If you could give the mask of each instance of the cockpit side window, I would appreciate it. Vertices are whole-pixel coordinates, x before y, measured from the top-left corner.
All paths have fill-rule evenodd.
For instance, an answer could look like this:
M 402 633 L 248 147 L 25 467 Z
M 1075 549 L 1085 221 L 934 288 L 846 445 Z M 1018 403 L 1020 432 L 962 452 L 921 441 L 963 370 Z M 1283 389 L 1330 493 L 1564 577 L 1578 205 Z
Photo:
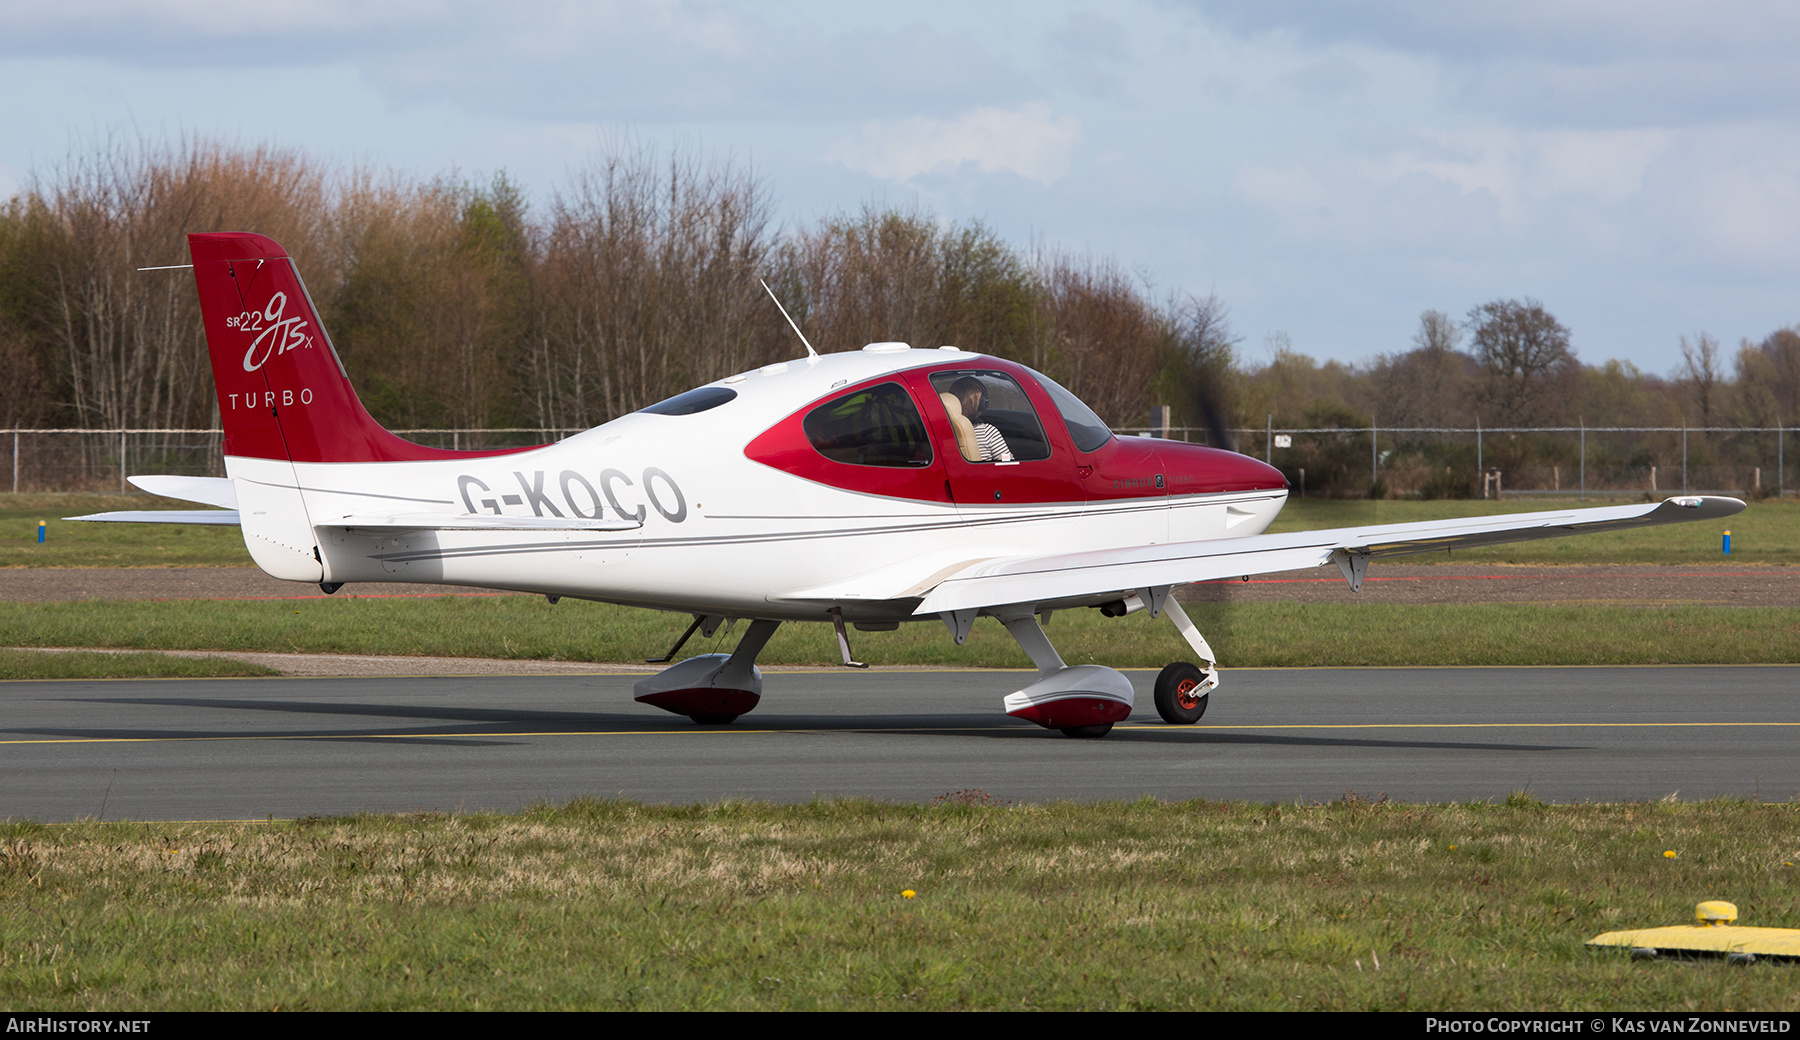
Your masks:
M 1035 461 L 1050 457 L 1050 447 L 1035 410 L 1021 386 L 1010 376 L 1000 371 L 971 369 L 932 372 L 929 380 L 956 431 L 958 447 L 965 459 L 971 462 Z
M 1074 444 L 1081 452 L 1093 452 L 1114 436 L 1109 427 L 1089 408 L 1072 393 L 1041 373 L 1032 372 L 1034 376 L 1061 413 Z
M 921 468 L 929 466 L 934 458 L 923 420 L 907 389 L 896 383 L 884 383 L 834 399 L 810 411 L 801 424 L 811 445 L 829 460 L 858 465 Z

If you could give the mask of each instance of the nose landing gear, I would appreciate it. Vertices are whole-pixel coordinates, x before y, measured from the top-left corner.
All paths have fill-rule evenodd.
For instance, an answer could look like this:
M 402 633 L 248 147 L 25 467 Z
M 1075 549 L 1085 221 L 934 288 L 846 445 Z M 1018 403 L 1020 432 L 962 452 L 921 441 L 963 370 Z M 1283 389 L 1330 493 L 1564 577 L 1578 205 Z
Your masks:
M 1210 691 L 1218 685 L 1217 669 L 1202 669 L 1190 662 L 1173 662 L 1164 667 L 1157 677 L 1154 689 L 1154 700 L 1158 713 L 1166 723 L 1177 725 L 1188 725 L 1198 722 L 1205 712 Z

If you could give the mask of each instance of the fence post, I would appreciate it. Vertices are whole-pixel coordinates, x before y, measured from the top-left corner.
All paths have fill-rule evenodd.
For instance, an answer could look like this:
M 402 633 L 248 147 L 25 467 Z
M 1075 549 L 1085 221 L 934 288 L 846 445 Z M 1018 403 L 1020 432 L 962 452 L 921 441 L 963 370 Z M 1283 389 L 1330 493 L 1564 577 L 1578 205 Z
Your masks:
M 1266 464 L 1272 466 L 1272 413 L 1266 413 L 1265 452 L 1265 460 Z
M 1688 477 L 1688 433 L 1684 417 L 1682 431 L 1682 471 L 1683 475 L 1682 490 L 1684 495 L 1689 492 Z
M 1585 501 L 1585 420 L 1583 416 L 1579 421 L 1580 425 L 1580 488 L 1577 501 Z
M 1372 414 L 1371 439 L 1371 494 L 1373 494 L 1375 485 L 1379 483 L 1378 470 L 1378 421 Z
M 1478 473 L 1484 477 L 1484 492 L 1483 497 L 1486 498 L 1485 487 L 1485 470 L 1483 456 L 1481 423 L 1478 416 L 1476 429 L 1477 439 Z
M 126 490 L 126 470 L 127 466 L 126 453 L 126 429 L 120 428 L 119 478 L 120 494 L 124 494 Z
M 19 478 L 20 456 L 19 432 L 15 429 L 13 433 L 12 485 L 12 490 L 15 495 L 18 491 Z

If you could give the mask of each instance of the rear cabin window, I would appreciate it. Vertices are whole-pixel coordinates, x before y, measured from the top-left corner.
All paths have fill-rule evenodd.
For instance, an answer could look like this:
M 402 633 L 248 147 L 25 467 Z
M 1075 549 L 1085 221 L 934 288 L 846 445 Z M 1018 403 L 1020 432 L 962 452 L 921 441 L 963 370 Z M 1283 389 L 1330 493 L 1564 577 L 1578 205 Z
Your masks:
M 928 467 L 934 458 L 923 420 L 907 389 L 896 383 L 884 383 L 831 400 L 808 413 L 801 426 L 813 447 L 832 461 L 860 465 L 917 468 Z
M 737 395 L 736 391 L 723 387 L 710 386 L 690 390 L 639 410 L 646 413 L 668 415 L 686 415 L 706 411 L 732 401 Z
M 972 462 L 1031 461 L 1050 457 L 1050 448 L 1035 410 L 1020 385 L 1007 374 L 992 370 L 952 370 L 932 373 L 929 381 L 947 412 L 954 408 L 961 417 L 969 420 L 974 432 L 975 446 L 966 445 L 959 433 L 959 447 L 966 459 Z M 958 425 L 953 414 L 952 426 Z

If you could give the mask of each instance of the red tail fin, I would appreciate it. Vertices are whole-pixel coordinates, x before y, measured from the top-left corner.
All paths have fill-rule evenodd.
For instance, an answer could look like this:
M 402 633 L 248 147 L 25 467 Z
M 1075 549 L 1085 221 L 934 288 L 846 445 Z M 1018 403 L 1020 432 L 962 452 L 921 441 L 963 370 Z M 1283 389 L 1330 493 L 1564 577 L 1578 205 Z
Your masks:
M 518 450 L 462 452 L 430 448 L 400 439 L 377 424 L 359 401 L 320 321 L 295 265 L 279 244 L 264 236 L 247 233 L 190 234 L 189 244 L 220 407 L 226 455 L 308 462 L 408 461 L 505 454 Z

